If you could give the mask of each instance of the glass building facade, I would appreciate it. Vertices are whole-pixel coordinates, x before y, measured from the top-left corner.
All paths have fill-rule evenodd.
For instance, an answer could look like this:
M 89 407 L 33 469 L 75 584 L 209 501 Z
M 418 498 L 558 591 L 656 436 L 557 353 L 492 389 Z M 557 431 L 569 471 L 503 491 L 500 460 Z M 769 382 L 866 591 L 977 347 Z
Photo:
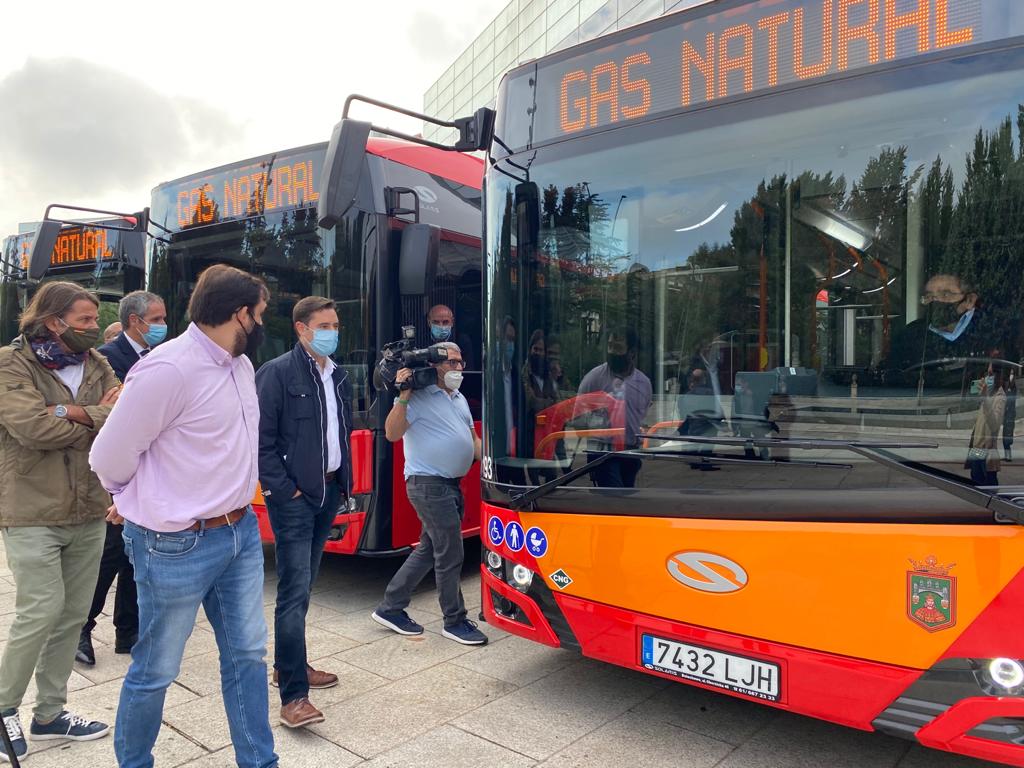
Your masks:
M 501 76 L 517 64 L 668 13 L 702 4 L 709 0 L 511 0 L 466 50 L 461 53 L 424 95 L 424 112 L 448 122 L 458 116 L 466 116 L 478 108 L 492 104 Z M 454 130 L 424 124 L 424 138 L 445 142 L 454 140 Z

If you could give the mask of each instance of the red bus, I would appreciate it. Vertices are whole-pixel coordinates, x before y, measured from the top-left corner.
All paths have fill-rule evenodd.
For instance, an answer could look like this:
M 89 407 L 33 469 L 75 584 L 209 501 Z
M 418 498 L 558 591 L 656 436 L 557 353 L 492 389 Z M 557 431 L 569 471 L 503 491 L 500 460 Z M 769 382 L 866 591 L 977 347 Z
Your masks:
M 485 367 L 482 588 L 485 619 L 509 632 L 642 672 L 770 706 L 985 759 L 1024 766 L 1024 471 L 1019 450 L 1018 386 L 1024 346 L 1024 3 L 1010 0 L 715 0 L 523 64 L 502 79 L 485 185 L 485 342 L 491 354 Z
M 474 369 L 467 372 L 464 389 L 478 420 L 481 400 L 481 266 L 480 243 L 482 160 L 466 154 L 446 151 L 392 138 L 370 135 L 355 163 L 359 170 L 350 205 L 331 230 L 319 228 L 317 215 L 327 144 L 312 145 L 236 162 L 160 185 L 153 190 L 150 221 L 167 232 L 151 240 L 148 255 L 148 289 L 166 299 L 171 334 L 182 332 L 187 324 L 186 305 L 200 271 L 214 263 L 228 263 L 259 275 L 269 286 L 271 297 L 265 319 L 267 339 L 254 363 L 258 365 L 288 350 L 295 342 L 290 313 L 296 301 L 307 295 L 323 295 L 336 300 L 342 328 L 337 361 L 348 373 L 354 394 L 355 427 L 351 440 L 355 508 L 339 510 L 325 551 L 344 554 L 387 555 L 407 551 L 419 538 L 420 524 L 404 492 L 401 445 L 387 443 L 383 423 L 392 401 L 373 387 L 373 369 L 382 345 L 399 339 L 402 325 L 416 325 L 421 347 L 427 344 L 426 314 L 431 306 L 443 303 L 454 311 L 457 334 Z M 403 241 L 416 223 L 435 233 L 436 261 L 413 287 L 399 279 Z M 474 535 L 479 529 L 479 485 L 476 466 L 463 484 L 467 502 L 463 534 Z M 265 541 L 273 539 L 259 492 L 254 502 Z

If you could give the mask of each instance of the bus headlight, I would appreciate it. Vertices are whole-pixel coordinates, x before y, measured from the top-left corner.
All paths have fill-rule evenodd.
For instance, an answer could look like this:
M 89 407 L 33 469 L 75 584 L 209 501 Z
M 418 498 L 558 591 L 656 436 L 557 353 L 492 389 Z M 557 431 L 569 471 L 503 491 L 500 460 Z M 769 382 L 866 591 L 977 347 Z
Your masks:
M 525 593 L 529 588 L 532 582 L 533 576 L 533 571 L 526 567 L 520 564 L 516 564 L 512 570 L 512 586 Z
M 487 550 L 486 555 L 486 562 L 489 568 L 494 571 L 500 572 L 502 565 L 502 559 L 499 554 L 491 550 Z
M 1002 688 L 1009 690 L 1015 689 L 1024 684 L 1024 667 L 1019 661 L 1008 658 L 994 658 L 988 665 L 988 675 L 993 682 Z

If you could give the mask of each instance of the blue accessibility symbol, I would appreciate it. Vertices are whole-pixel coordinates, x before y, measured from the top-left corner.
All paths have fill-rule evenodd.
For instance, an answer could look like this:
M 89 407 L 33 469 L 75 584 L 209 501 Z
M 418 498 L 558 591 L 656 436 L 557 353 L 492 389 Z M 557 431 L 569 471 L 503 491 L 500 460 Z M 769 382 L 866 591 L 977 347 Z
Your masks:
M 531 527 L 526 535 L 527 549 L 534 557 L 542 557 L 547 553 L 548 543 L 545 532 L 541 529 L 537 527 Z
M 518 552 L 523 548 L 525 541 L 524 531 L 521 525 L 516 522 L 509 522 L 505 528 L 505 542 L 509 549 L 514 552 Z
M 497 546 L 501 544 L 504 538 L 505 528 L 501 520 L 496 517 L 491 517 L 488 527 L 488 537 L 491 544 Z

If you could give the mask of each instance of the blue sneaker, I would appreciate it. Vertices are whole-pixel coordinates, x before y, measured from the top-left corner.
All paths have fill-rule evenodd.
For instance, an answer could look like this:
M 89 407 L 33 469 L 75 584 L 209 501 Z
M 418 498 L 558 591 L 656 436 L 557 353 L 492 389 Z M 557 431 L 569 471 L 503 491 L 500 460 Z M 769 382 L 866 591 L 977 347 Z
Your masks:
M 2 713 L 3 724 L 11 741 L 14 755 L 19 760 L 28 753 L 28 747 L 18 715 L 17 710 L 7 710 Z M 12 762 L 4 741 L 0 738 L 0 761 Z
M 34 717 L 31 723 L 29 734 L 33 740 L 63 740 L 88 741 L 100 738 L 106 735 L 110 730 L 107 724 L 96 721 L 91 721 L 64 710 L 51 723 L 41 724 Z
M 385 612 L 377 610 L 370 617 L 379 624 L 399 634 L 409 636 L 423 635 L 424 628 L 413 620 L 409 616 L 405 611 Z
M 464 620 L 451 626 L 445 626 L 442 632 L 442 636 L 464 645 L 483 645 L 487 644 L 488 640 L 487 636 L 477 629 L 476 623 L 465 618 Z

